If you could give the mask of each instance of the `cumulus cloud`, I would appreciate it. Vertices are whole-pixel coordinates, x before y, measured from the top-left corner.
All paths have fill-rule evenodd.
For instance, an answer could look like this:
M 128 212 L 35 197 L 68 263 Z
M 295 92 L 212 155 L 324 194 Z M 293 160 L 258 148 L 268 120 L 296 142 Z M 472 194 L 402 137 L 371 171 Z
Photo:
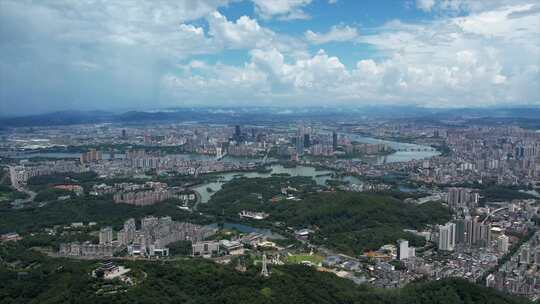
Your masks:
M 309 19 L 309 15 L 304 12 L 303 8 L 311 3 L 311 0 L 252 0 L 255 6 L 255 10 L 261 17 L 265 19 L 269 19 L 273 17 L 277 17 L 279 19 L 284 20 L 305 19 Z
M 191 104 L 232 105 L 261 103 L 276 105 L 302 104 L 307 105 L 386 103 L 446 106 L 540 104 L 540 11 L 534 2 L 525 0 L 494 0 L 490 1 L 440 0 L 417 2 L 418 8 L 434 14 L 433 20 L 417 22 L 392 21 L 378 27 L 362 29 L 362 36 L 356 28 L 345 25 L 335 25 L 325 32 L 308 31 L 292 37 L 269 27 L 277 19 L 303 14 L 310 1 L 254 1 L 256 15 L 229 19 L 218 10 L 226 1 L 211 0 L 201 1 L 100 1 L 90 2 L 61 0 L 57 1 L 3 0 L 0 15 L 0 99 L 1 111 L 42 111 L 100 105 L 129 107 Z M 353 41 L 349 58 L 338 58 L 329 47 L 324 51 L 325 43 Z M 243 64 L 223 64 L 220 56 L 230 49 L 244 57 Z M 372 52 L 370 56 L 356 55 L 360 49 Z M 258 18 L 274 18 L 272 22 L 259 22 Z M 313 51 L 307 43 L 322 49 Z M 459 14 L 443 12 L 459 10 Z
M 209 26 L 209 33 L 215 46 L 226 49 L 243 49 L 266 48 L 275 48 L 287 53 L 303 53 L 307 45 L 298 39 L 282 34 L 278 34 L 271 30 L 260 25 L 256 20 L 246 16 L 241 16 L 235 21 L 229 21 L 225 16 L 215 10 L 207 18 Z
M 472 13 L 476 13 L 484 11 L 491 10 L 506 6 L 531 3 L 531 0 L 459 0 L 416 0 L 416 7 L 425 12 L 449 13 L 451 14 L 471 12 Z
M 69 107 L 96 106 L 100 101 L 115 100 L 107 106 L 135 107 L 153 102 L 171 102 L 163 99 L 160 79 L 180 61 L 199 55 L 216 54 L 226 49 L 235 49 L 263 47 L 275 47 L 284 52 L 301 54 L 305 49 L 304 43 L 299 39 L 277 34 L 259 25 L 256 20 L 245 16 L 231 22 L 215 10 L 229 2 L 224 0 L 136 1 L 70 1 L 66 0 L 37 2 L 28 0 L 6 0 L 1 3 L 0 16 L 0 67 L 3 71 L 0 76 L 0 95 L 2 111 L 25 111 L 30 108 L 36 111 L 44 111 Z M 208 22 L 208 28 L 192 21 L 202 21 L 205 17 Z M 49 74 L 54 70 L 54 77 L 44 76 Z
M 252 62 L 259 67 L 268 67 L 274 79 L 284 84 L 289 84 L 292 88 L 299 89 L 308 88 L 323 91 L 327 88 L 326 84 L 330 82 L 338 81 L 347 75 L 346 68 L 337 57 L 328 55 L 324 50 L 320 50 L 313 57 L 297 60 L 291 64 L 287 64 L 284 59 L 284 56 L 275 49 L 270 50 L 254 50 L 251 52 L 252 58 Z
M 264 101 L 271 102 L 267 74 L 258 69 L 254 64 L 247 64 L 239 67 L 220 64 L 213 65 L 197 64 L 192 63 L 182 69 L 182 73 L 168 73 L 161 77 L 161 85 L 167 97 L 176 100 L 175 105 L 194 105 L 202 103 L 208 103 L 208 100 L 215 100 L 219 95 L 219 105 L 253 105 L 255 101 L 259 104 Z
M 305 37 L 310 43 L 317 44 L 322 44 L 330 42 L 335 42 L 354 41 L 359 35 L 357 29 L 346 25 L 336 25 L 331 27 L 329 31 L 325 33 L 317 33 L 310 30 L 305 32 Z
M 274 39 L 275 33 L 260 26 L 257 21 L 246 16 L 242 16 L 235 22 L 228 21 L 226 17 L 215 11 L 207 18 L 209 25 L 209 34 L 220 42 L 233 48 L 255 47 L 259 44 Z
M 540 98 L 540 53 L 538 17 L 529 5 L 518 5 L 474 13 L 467 16 L 437 19 L 428 23 L 405 23 L 394 21 L 376 29 L 372 29 L 372 33 L 355 38 L 361 43 L 369 44 L 385 57 L 378 59 L 359 59 L 354 67 L 346 67 L 339 58 L 321 50 L 312 56 L 297 58 L 288 56 L 276 48 L 256 48 L 250 52 L 250 61 L 240 70 L 244 73 L 259 75 L 253 89 L 265 93 L 261 100 L 271 100 L 275 103 L 320 104 L 360 104 L 374 102 L 381 104 L 403 103 L 436 107 L 508 105 L 523 104 L 539 104 Z M 216 81 L 211 81 L 210 89 L 217 90 Z M 245 86 L 239 86 L 240 91 L 247 90 Z M 323 35 L 314 33 L 320 40 Z

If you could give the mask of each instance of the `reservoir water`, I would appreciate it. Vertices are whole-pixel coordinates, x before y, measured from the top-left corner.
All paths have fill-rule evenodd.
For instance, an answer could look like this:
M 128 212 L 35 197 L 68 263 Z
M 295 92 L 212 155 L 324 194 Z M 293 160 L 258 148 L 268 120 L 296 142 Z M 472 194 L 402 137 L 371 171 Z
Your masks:
M 272 171 L 263 173 L 257 172 L 242 172 L 240 173 L 236 172 L 221 174 L 219 180 L 212 182 L 199 185 L 192 188 L 200 194 L 202 203 L 208 202 L 213 194 L 221 189 L 222 185 L 236 177 L 259 178 L 265 178 L 270 177 L 274 174 L 287 174 L 291 176 L 301 176 L 312 177 L 318 185 L 325 185 L 327 180 L 332 179 L 332 174 L 335 172 L 328 170 L 317 170 L 313 167 L 303 166 L 297 166 L 291 168 L 276 164 L 268 167 Z M 353 183 L 359 184 L 363 181 L 353 176 L 347 176 L 341 179 Z

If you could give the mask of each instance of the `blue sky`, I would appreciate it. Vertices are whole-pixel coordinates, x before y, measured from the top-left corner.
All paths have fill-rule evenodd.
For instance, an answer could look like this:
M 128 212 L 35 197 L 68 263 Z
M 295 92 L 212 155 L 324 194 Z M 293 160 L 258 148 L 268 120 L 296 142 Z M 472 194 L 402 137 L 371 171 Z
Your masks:
M 150 109 L 174 106 L 324 106 L 409 105 L 436 107 L 540 105 L 540 5 L 535 0 L 361 0 L 179 0 L 133 1 L 0 0 L 0 114 L 37 113 L 68 109 L 95 110 Z

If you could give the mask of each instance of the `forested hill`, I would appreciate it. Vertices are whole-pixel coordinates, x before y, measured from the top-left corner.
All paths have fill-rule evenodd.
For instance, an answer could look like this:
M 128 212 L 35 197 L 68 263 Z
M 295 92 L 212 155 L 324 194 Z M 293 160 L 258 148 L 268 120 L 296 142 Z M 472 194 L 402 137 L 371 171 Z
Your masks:
M 89 275 L 99 262 L 48 258 L 32 251 L 25 250 L 21 245 L 0 245 L 0 304 L 27 303 L 45 304 L 60 303 L 93 303 L 160 303 L 249 304 L 265 303 L 292 304 L 314 303 L 337 304 L 451 304 L 455 303 L 480 304 L 511 304 L 530 303 L 525 300 L 500 293 L 494 290 L 459 279 L 451 279 L 410 284 L 402 289 L 382 290 L 356 285 L 350 280 L 340 278 L 331 273 L 321 272 L 310 267 L 299 265 L 276 266 L 270 267 L 271 275 L 268 279 L 260 276 L 258 266 L 249 265 L 247 272 L 238 272 L 231 266 L 224 266 L 202 259 L 188 259 L 164 262 L 152 261 L 118 261 L 123 265 L 129 268 L 141 278 L 141 282 L 128 288 L 124 292 L 113 294 L 100 294 L 100 289 L 107 283 Z
M 270 228 L 276 220 L 296 229 L 309 228 L 316 230 L 312 238 L 314 244 L 325 245 L 343 253 L 354 255 L 362 254 L 364 250 L 375 250 L 385 244 L 393 243 L 400 238 L 406 239 L 414 246 L 423 247 L 426 239 L 404 231 L 404 229 L 421 229 L 430 224 L 442 224 L 450 219 L 451 212 L 439 202 L 431 202 L 420 205 L 407 204 L 391 196 L 373 193 L 369 194 L 352 192 L 315 193 L 309 188 L 314 186 L 313 180 L 299 177 L 274 176 L 269 178 L 241 178 L 230 181 L 212 196 L 210 203 L 200 207 L 202 211 L 231 221 L 236 220 L 241 210 L 258 210 L 270 214 L 269 218 L 256 224 L 267 222 Z M 272 197 L 281 196 L 281 187 L 292 186 L 298 190 L 295 194 L 300 200 L 282 200 L 270 203 Z M 253 192 L 261 195 L 261 200 Z

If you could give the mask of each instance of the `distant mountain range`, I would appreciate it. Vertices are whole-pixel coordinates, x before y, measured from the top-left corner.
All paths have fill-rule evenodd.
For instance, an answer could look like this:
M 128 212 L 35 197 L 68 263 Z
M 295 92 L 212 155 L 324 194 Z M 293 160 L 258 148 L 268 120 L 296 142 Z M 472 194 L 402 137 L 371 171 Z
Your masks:
M 130 111 L 122 113 L 115 113 L 103 111 L 65 111 L 34 115 L 14 117 L 0 117 L 0 128 L 15 127 L 107 123 L 121 123 L 180 122 L 193 121 L 219 123 L 238 123 L 247 124 L 252 123 L 287 122 L 304 119 L 328 120 L 333 122 L 342 121 L 347 121 L 352 118 L 413 119 L 433 121 L 461 119 L 480 124 L 497 122 L 508 123 L 519 121 L 540 126 L 540 107 L 520 108 L 489 108 L 442 109 L 395 106 L 378 106 L 358 108 L 333 107 L 305 108 L 282 108 L 262 107 L 240 108 L 173 108 L 150 111 Z

